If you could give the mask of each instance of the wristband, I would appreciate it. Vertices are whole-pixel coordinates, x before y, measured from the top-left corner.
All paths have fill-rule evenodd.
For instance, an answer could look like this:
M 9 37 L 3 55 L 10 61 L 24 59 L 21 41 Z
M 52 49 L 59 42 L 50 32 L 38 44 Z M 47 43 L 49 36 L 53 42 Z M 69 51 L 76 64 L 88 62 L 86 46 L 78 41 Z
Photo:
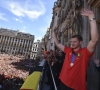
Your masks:
M 91 18 L 90 21 L 92 21 L 96 19 L 95 17 L 93 18 Z

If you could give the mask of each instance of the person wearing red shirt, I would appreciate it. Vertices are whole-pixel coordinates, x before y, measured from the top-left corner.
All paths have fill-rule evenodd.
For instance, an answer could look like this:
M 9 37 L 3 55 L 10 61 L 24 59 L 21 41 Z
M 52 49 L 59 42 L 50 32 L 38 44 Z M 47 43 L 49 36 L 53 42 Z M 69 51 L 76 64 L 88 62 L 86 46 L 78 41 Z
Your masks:
M 56 36 L 56 32 L 55 32 L 57 29 L 59 25 L 58 26 L 54 28 L 53 33 L 54 41 L 56 45 L 60 50 L 64 51 L 65 55 L 66 54 L 64 62 L 62 68 L 59 78 L 61 81 L 61 83 L 59 87 L 59 90 L 86 90 L 86 73 L 88 65 L 90 58 L 93 54 L 94 51 L 99 38 L 96 22 L 94 14 L 94 12 L 88 9 L 82 9 L 81 14 L 81 15 L 86 16 L 89 18 L 90 26 L 90 31 L 91 39 L 88 44 L 87 47 L 81 48 L 81 46 L 83 39 L 81 35 L 73 35 L 71 38 L 70 43 L 71 47 L 65 46 L 59 43 Z

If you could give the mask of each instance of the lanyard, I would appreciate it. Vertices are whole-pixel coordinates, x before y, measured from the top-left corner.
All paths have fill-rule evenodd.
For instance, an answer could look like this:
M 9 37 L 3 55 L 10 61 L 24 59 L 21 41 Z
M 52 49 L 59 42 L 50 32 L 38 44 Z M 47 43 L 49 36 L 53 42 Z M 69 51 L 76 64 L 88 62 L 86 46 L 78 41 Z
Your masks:
M 76 55 L 73 53 L 72 54 L 72 63 L 74 63 Z

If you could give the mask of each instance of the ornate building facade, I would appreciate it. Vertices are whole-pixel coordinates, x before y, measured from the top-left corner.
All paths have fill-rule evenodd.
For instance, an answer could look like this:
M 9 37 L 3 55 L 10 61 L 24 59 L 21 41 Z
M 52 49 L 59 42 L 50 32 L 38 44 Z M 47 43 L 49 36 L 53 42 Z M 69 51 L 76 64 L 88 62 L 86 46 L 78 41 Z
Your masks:
M 11 29 L 0 28 L 0 52 L 3 53 L 11 54 L 16 55 L 22 55 L 26 57 L 24 58 L 29 58 L 30 57 L 31 58 L 32 54 L 31 56 L 32 52 L 31 54 L 32 48 L 32 47 L 34 40 L 34 35 L 31 35 L 27 33 L 23 33 L 18 31 L 10 30 Z
M 32 50 L 32 55 L 34 56 L 32 56 L 34 60 L 35 60 L 40 57 L 41 53 L 41 45 L 40 40 L 36 40 L 38 41 L 34 42 Z

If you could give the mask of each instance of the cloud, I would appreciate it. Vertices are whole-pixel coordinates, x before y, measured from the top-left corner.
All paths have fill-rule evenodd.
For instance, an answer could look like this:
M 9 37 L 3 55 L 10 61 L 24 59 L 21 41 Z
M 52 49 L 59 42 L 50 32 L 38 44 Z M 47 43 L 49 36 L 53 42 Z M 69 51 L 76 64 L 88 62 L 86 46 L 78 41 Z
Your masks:
M 25 26 L 23 26 L 21 30 L 21 32 L 27 33 L 27 29 L 26 31 L 27 27 Z
M 28 27 L 25 26 L 22 28 L 26 29 Z
M 27 31 L 24 30 L 22 30 L 20 31 L 25 33 Z
M 33 20 L 36 19 L 41 15 L 45 14 L 46 10 L 44 6 L 43 2 L 42 2 L 39 0 L 33 0 L 35 1 L 31 0 L 25 0 L 27 1 L 21 0 L 16 1 L 18 0 L 10 0 L 6 1 L 8 0 L 3 1 L 5 0 L 0 0 L 0 4 L 1 2 L 0 6 L 1 6 L 6 9 L 8 10 L 15 15 L 19 17 L 27 17 Z
M 43 38 L 41 37 L 35 37 L 34 43 L 35 42 L 38 40 L 41 40 Z
M 16 21 L 22 23 L 23 21 L 22 20 L 17 18 L 12 18 Z
M 1 13 L 0 14 L 0 20 L 3 20 L 8 22 L 8 20 L 9 19 L 5 18 L 5 14 Z

